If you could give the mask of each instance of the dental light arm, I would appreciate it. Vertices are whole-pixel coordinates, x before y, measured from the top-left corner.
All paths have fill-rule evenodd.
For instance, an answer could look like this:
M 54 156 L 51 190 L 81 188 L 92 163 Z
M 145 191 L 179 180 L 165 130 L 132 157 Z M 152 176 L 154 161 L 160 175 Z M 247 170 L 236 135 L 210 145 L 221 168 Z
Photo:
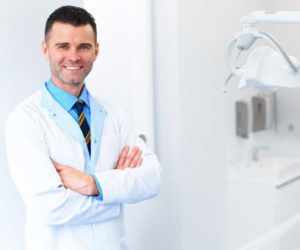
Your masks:
M 276 12 L 260 11 L 254 11 L 243 17 L 241 21 L 242 25 L 252 25 L 252 26 L 258 23 L 269 23 L 288 24 L 300 24 L 300 12 L 298 11 L 280 11 Z
M 226 79 L 224 87 L 224 91 L 226 91 L 226 86 L 230 80 L 234 75 L 242 79 L 240 81 L 244 81 L 243 77 L 247 74 L 246 69 L 247 64 L 240 67 L 235 65 L 232 57 L 233 51 L 235 47 L 241 51 L 247 50 L 253 45 L 257 38 L 262 38 L 266 39 L 281 56 L 283 60 L 291 72 L 291 73 L 295 74 L 298 72 L 297 68 L 290 58 L 283 49 L 273 37 L 267 33 L 257 31 L 254 24 L 261 23 L 270 23 L 293 24 L 300 24 L 300 12 L 296 11 L 283 11 L 275 12 L 255 11 L 243 17 L 241 21 L 242 25 L 242 31 L 234 36 L 228 44 L 225 53 L 225 58 L 227 65 L 231 72 L 231 73 Z M 261 89 L 267 90 L 263 85 Z M 279 84 L 275 84 L 278 88 L 280 84 Z M 294 88 L 294 83 L 291 84 Z M 272 85 L 272 91 L 274 89 Z M 300 88 L 300 81 L 299 86 Z

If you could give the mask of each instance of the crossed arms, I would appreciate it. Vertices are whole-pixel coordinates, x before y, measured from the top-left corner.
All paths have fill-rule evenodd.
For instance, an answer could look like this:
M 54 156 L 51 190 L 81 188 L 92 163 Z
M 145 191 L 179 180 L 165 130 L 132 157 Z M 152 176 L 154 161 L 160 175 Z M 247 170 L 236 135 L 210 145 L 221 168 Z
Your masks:
M 100 193 L 95 180 L 93 176 L 89 174 L 85 174 L 82 172 L 76 169 L 66 165 L 60 164 L 54 161 L 52 161 L 56 170 L 58 173 L 66 189 L 70 189 L 78 193 L 83 195 L 98 196 L 101 194 Z M 123 148 L 123 149 L 119 157 L 118 161 L 116 165 L 115 170 L 124 170 L 127 168 L 135 168 L 141 166 L 143 161 L 142 157 L 142 151 L 138 147 L 134 147 L 129 154 L 130 146 L 128 145 Z

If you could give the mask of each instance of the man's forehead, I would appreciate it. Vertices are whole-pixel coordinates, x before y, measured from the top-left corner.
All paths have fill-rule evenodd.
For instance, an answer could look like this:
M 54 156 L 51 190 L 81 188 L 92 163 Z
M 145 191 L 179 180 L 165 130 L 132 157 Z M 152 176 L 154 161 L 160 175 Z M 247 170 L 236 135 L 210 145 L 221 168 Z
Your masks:
M 93 34 L 93 29 L 91 25 L 89 24 L 85 24 L 76 26 L 72 24 L 68 23 L 58 22 L 54 22 L 53 27 L 52 25 L 51 31 L 63 32 L 72 31 L 79 31 L 92 32 Z
M 49 32 L 49 36 L 50 40 L 51 38 L 55 40 L 58 39 L 65 39 L 66 41 L 71 40 L 75 38 L 79 39 L 92 40 L 94 41 L 94 32 L 92 27 L 90 24 L 86 24 L 77 26 L 72 25 L 72 24 L 60 22 L 55 22 L 51 28 Z

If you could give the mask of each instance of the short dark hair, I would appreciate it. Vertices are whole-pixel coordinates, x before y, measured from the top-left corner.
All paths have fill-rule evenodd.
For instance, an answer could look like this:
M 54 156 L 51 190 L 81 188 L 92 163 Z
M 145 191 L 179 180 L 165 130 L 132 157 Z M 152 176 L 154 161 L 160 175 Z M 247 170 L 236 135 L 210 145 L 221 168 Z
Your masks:
M 68 6 L 63 6 L 57 9 L 52 13 L 51 13 L 46 22 L 45 29 L 45 41 L 47 41 L 49 37 L 49 33 L 52 27 L 55 22 L 60 22 L 70 24 L 76 27 L 79 26 L 89 24 L 91 25 L 94 32 L 95 42 L 97 42 L 97 29 L 95 20 L 93 16 L 88 12 L 84 9 L 79 7 L 67 5 Z

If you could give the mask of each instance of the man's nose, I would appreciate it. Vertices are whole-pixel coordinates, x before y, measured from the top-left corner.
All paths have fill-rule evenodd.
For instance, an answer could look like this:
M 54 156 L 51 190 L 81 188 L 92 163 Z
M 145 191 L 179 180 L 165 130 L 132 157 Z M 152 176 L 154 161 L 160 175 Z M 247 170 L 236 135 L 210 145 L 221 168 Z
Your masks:
M 76 61 L 80 60 L 80 53 L 78 53 L 78 52 L 75 48 L 71 48 L 68 52 L 68 56 L 67 59 L 71 61 Z

